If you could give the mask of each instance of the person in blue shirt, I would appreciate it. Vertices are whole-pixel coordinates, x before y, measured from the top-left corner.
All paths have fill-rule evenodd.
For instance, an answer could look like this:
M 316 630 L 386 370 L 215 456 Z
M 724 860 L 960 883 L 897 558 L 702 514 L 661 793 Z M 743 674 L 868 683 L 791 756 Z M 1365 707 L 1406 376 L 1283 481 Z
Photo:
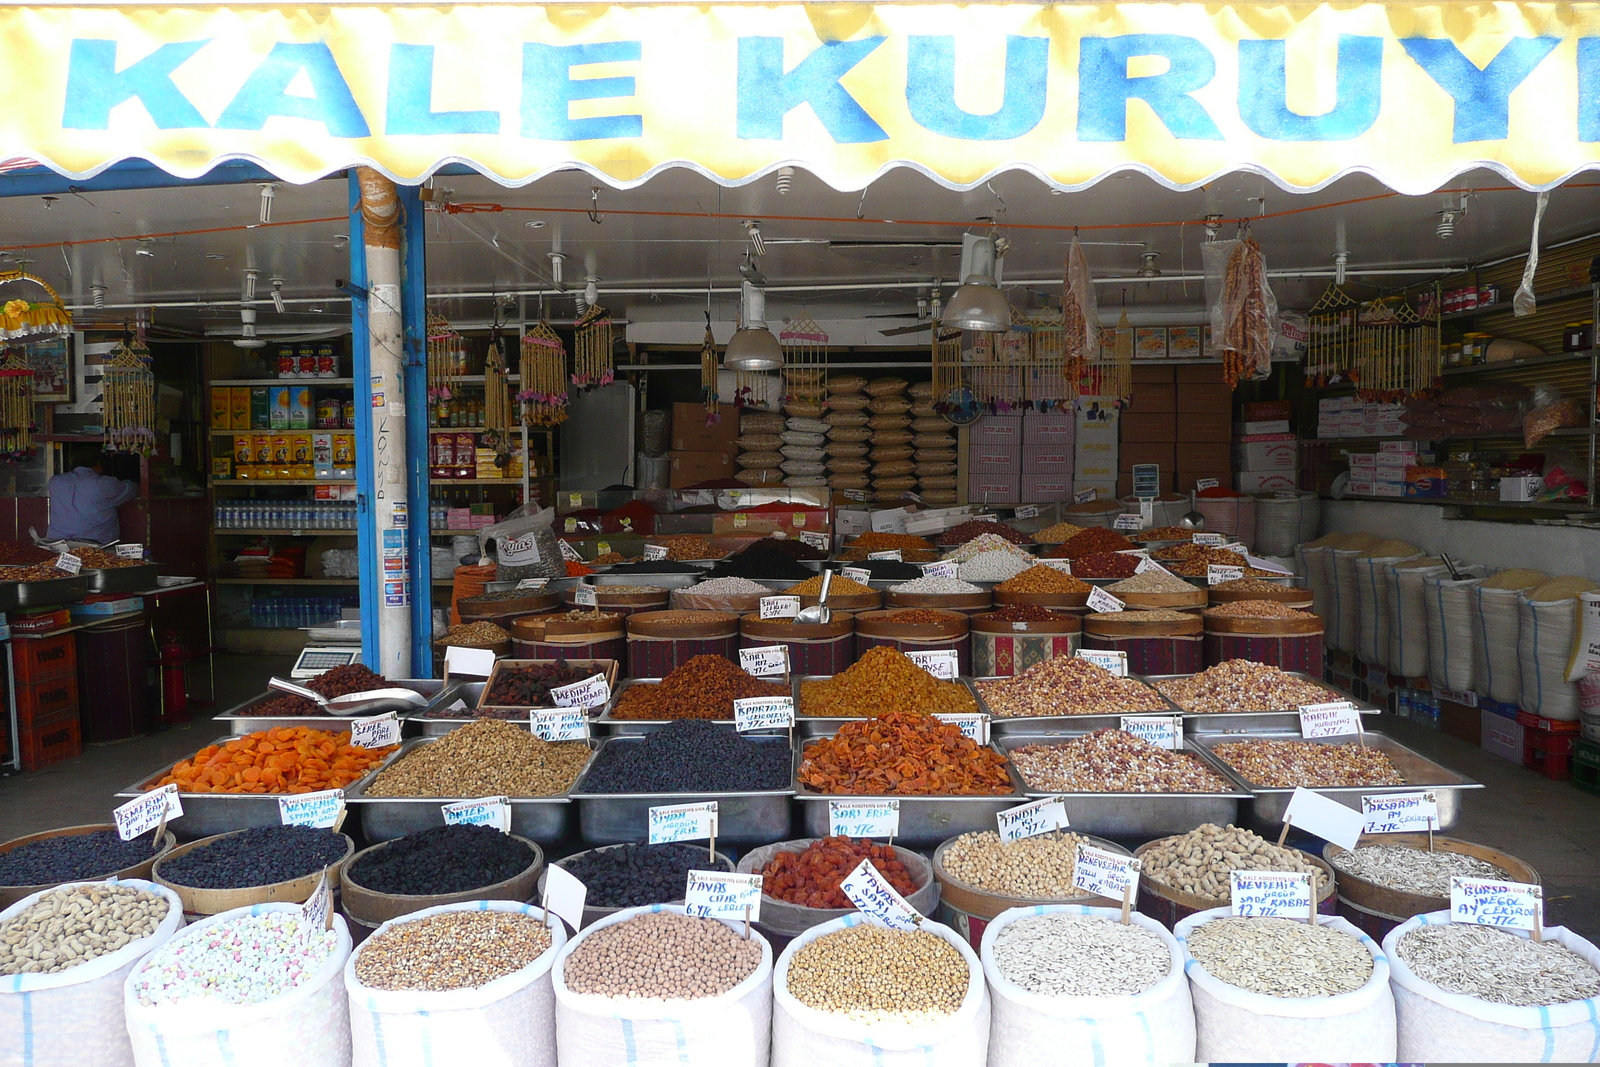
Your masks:
M 47 485 L 50 504 L 47 537 L 52 540 L 86 541 L 102 545 L 120 539 L 120 524 L 117 508 L 138 496 L 138 486 L 132 482 L 104 474 L 105 461 L 103 456 L 95 459 L 92 466 L 77 466 L 71 471 L 53 476 Z

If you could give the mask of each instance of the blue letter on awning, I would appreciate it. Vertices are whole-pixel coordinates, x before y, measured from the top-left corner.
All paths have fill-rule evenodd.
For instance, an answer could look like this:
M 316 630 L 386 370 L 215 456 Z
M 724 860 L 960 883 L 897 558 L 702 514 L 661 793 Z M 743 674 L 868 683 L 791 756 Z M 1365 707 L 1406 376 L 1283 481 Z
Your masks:
M 628 76 L 572 80 L 571 67 L 589 64 L 640 61 L 642 42 L 634 40 L 558 46 L 525 42 L 523 49 L 523 67 L 521 136 L 542 140 L 575 141 L 643 136 L 642 116 L 638 114 L 571 119 L 569 103 L 579 100 L 626 98 L 635 95 L 635 78 Z
M 269 117 L 292 117 L 322 123 L 331 136 L 345 138 L 368 137 L 371 131 L 327 45 L 321 42 L 307 43 L 279 42 L 249 77 L 218 120 L 218 129 L 261 130 Z M 301 71 L 305 72 L 314 95 L 310 98 L 286 93 L 288 85 Z
M 773 37 L 739 37 L 737 85 L 737 136 L 741 139 L 782 139 L 784 115 L 802 104 L 808 104 L 836 143 L 865 143 L 886 140 L 888 135 L 839 82 L 840 78 L 883 42 L 882 36 L 852 41 L 826 42 L 786 74 L 783 68 L 783 38 Z
M 1379 37 L 1340 35 L 1338 41 L 1335 106 L 1325 114 L 1312 116 L 1290 112 L 1287 103 L 1285 40 L 1243 40 L 1239 42 L 1239 111 L 1246 126 L 1259 136 L 1282 141 L 1336 141 L 1353 139 L 1368 131 L 1378 118 L 1381 102 L 1381 73 L 1383 42 Z
M 936 134 L 968 140 L 1009 140 L 1026 134 L 1041 122 L 1045 108 L 1049 39 L 1038 37 L 1007 36 L 1002 102 L 998 110 L 985 116 L 966 112 L 955 102 L 955 38 L 951 36 L 915 36 L 910 36 L 906 96 L 912 118 L 920 125 Z
M 127 100 L 139 98 L 157 129 L 208 128 L 204 118 L 170 79 L 174 70 L 207 44 L 208 40 L 165 44 L 121 71 L 115 70 L 117 44 L 114 40 L 74 39 L 71 44 L 62 126 L 67 129 L 107 130 L 110 110 Z
M 1200 103 L 1187 95 L 1209 83 L 1217 71 L 1214 57 L 1196 38 L 1172 34 L 1132 34 L 1113 37 L 1085 37 L 1080 45 L 1078 140 L 1086 142 L 1117 142 L 1126 140 L 1126 111 L 1129 100 L 1143 99 L 1176 139 L 1223 140 L 1222 134 Z M 1126 70 L 1131 57 L 1162 56 L 1169 60 L 1169 70 L 1157 75 L 1130 77 Z

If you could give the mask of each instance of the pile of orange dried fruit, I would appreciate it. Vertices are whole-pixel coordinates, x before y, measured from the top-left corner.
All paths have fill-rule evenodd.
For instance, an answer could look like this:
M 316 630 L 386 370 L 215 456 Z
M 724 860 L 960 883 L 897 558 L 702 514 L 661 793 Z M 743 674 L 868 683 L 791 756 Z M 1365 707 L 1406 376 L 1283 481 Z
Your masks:
M 895 711 L 872 719 L 844 723 L 833 737 L 807 745 L 799 775 L 801 786 L 819 793 L 885 795 L 1004 795 L 1013 790 L 1004 755 L 964 736 L 958 727 L 927 716 Z
M 153 789 L 175 782 L 181 793 L 304 793 L 343 787 L 356 781 L 380 763 L 395 747 L 372 749 L 350 745 L 350 732 L 335 733 L 304 727 L 281 727 L 236 738 L 219 745 L 208 745 L 189 759 L 179 762 L 153 785 Z

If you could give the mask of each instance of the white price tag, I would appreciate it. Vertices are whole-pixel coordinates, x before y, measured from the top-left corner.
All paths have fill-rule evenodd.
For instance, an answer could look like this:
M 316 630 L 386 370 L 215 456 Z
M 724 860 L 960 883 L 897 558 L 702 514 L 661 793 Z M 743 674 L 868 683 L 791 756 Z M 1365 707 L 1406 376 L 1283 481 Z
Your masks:
M 914 663 L 942 681 L 955 681 L 959 674 L 959 658 L 956 650 L 912 651 L 905 654 Z
M 1542 927 L 1542 889 L 1539 885 L 1456 876 L 1452 876 L 1450 888 L 1450 915 L 1453 922 L 1530 931 Z
M 956 726 L 964 736 L 979 745 L 987 745 L 989 741 L 989 717 L 981 713 L 934 713 L 933 717 L 948 724 Z
M 1120 531 L 1136 531 L 1145 528 L 1145 521 L 1142 515 L 1129 513 L 1117 515 L 1114 520 L 1113 529 Z
M 120 543 L 115 546 L 116 555 L 120 558 L 142 560 L 144 555 L 144 545 L 140 543 Z
M 789 660 L 787 645 L 775 645 L 739 649 L 740 667 L 747 673 L 755 677 L 768 677 L 781 676 L 789 673 Z
M 1423 832 L 1440 829 L 1436 795 L 1433 791 L 1369 795 L 1361 796 L 1365 833 L 1392 833 Z
M 551 709 L 530 709 L 530 729 L 534 735 L 547 742 L 584 741 L 590 737 L 590 726 L 586 706 L 574 706 Z
M 296 795 L 281 795 L 277 798 L 281 824 L 331 829 L 335 826 L 345 806 L 343 789 L 331 789 L 316 792 Z
M 685 910 L 688 915 L 705 918 L 726 919 L 747 919 L 753 923 L 760 919 L 762 875 L 690 870 L 687 875 Z
M 1128 673 L 1128 663 L 1126 651 L 1115 651 L 1080 649 L 1074 653 L 1074 657 L 1084 659 L 1110 672 L 1119 677 L 1126 677 Z
M 959 570 L 959 564 L 954 561 L 940 561 L 923 565 L 923 576 L 929 578 L 956 578 Z
M 456 646 L 447 646 L 444 659 L 445 668 L 447 675 L 464 675 L 487 678 L 492 674 L 496 658 L 492 649 L 481 649 Z
M 793 726 L 795 718 L 794 699 L 788 696 L 735 699 L 733 705 L 736 730 L 740 732 L 767 729 L 785 729 Z
M 1235 916 L 1276 917 L 1304 920 L 1311 915 L 1313 908 L 1313 889 L 1311 873 L 1243 870 L 1231 870 L 1230 874 L 1231 914 Z
M 1152 571 L 1156 571 L 1165 574 L 1172 574 L 1166 568 L 1156 561 L 1148 556 L 1140 557 L 1139 563 L 1136 566 L 1135 574 L 1140 574 Z
M 801 599 L 797 596 L 772 596 L 759 598 L 759 618 L 763 620 L 785 618 L 792 618 L 798 615 L 801 609 Z
M 351 720 L 351 745 L 370 749 L 387 747 L 398 745 L 401 739 L 401 726 L 395 712 L 389 712 L 381 715 Z
M 1136 891 L 1142 861 L 1137 857 L 1122 855 L 1080 843 L 1074 865 L 1073 886 L 1096 895 L 1119 901 L 1128 899 L 1131 891 Z
M 581 583 L 573 588 L 574 602 L 577 606 L 591 608 L 598 608 L 598 596 L 595 586 L 585 583 Z
M 645 544 L 643 551 L 643 559 L 649 561 L 667 560 L 670 549 L 666 546 L 651 544 Z
M 1024 505 L 1014 509 L 1014 518 L 1019 519 L 1026 519 L 1038 517 L 1039 512 L 1039 508 L 1034 505 Z
M 1248 547 L 1241 542 L 1230 542 L 1219 546 L 1225 551 L 1231 551 L 1242 556 L 1248 554 Z
M 80 573 L 82 568 L 82 561 L 80 557 L 69 552 L 65 552 L 60 554 L 54 564 L 56 568 L 74 576 Z
M 1212 564 L 1207 566 L 1207 583 L 1213 585 L 1235 580 L 1243 577 L 1243 569 L 1239 567 Z
M 490 826 L 504 833 L 510 834 L 511 824 L 511 810 L 508 796 L 498 796 L 459 801 L 442 805 L 441 810 L 446 825 L 473 825 Z
M 564 560 L 572 562 L 582 562 L 582 557 L 570 543 L 564 540 L 559 540 L 559 546 L 561 555 Z
M 514 589 L 519 591 L 523 590 L 538 591 L 543 589 L 548 584 L 549 578 L 527 578 L 519 581 Z
M 1124 610 L 1124 602 L 1095 585 L 1091 590 L 1088 597 L 1087 604 L 1090 611 L 1099 613 L 1120 612 Z
M 827 551 L 830 547 L 829 537 L 825 533 L 807 531 L 798 533 L 798 538 L 801 542 L 817 549 Z
M 1291 576 L 1292 572 L 1269 560 L 1245 552 L 1246 563 L 1251 567 L 1272 572 L 1286 576 Z
M 1098 497 L 1098 488 L 1085 489 L 1074 493 L 1073 498 L 1074 503 L 1087 503 L 1095 501 Z
M 1038 562 L 1066 574 L 1072 574 L 1071 560 L 1062 558 L 1042 558 Z
M 840 570 L 841 576 L 848 579 L 862 584 L 866 584 L 872 580 L 872 573 L 869 569 L 854 567 L 845 567 Z
M 1474 691 L 1467 690 L 1459 691 L 1447 689 L 1435 686 L 1433 692 L 1436 698 L 1442 701 L 1449 701 L 1476 709 L 1479 705 L 1479 695 Z
M 1220 547 L 1226 543 L 1225 535 L 1218 533 L 1195 532 L 1192 536 L 1192 543 L 1197 546 Z
M 716 836 L 718 801 L 689 804 L 652 807 L 648 809 L 649 831 L 648 843 L 661 844 L 687 840 L 706 839 Z
M 859 502 L 863 502 L 869 500 L 869 494 L 866 490 L 850 489 L 841 490 L 841 494 L 848 499 Z
M 902 550 L 898 549 L 873 552 L 869 552 L 868 557 L 869 560 L 889 560 L 899 562 L 903 561 L 903 557 Z
M 916 929 L 923 917 L 887 882 L 870 861 L 864 859 L 840 884 L 841 891 L 867 918 L 891 929 L 904 930 Z
M 610 700 L 611 690 L 605 673 L 601 672 L 579 682 L 551 689 L 550 695 L 554 704 L 561 708 L 590 708 L 602 706 Z
M 1202 491 L 1206 489 L 1219 487 L 1219 479 L 1209 478 L 1206 479 L 1198 479 L 1195 483 L 1194 487 L 1197 492 Z
M 1362 731 L 1359 713 L 1350 701 L 1335 701 L 1321 704 L 1305 705 L 1298 707 L 1302 737 L 1306 739 L 1359 735 Z
M 306 925 L 305 933 L 308 937 L 313 933 L 327 929 L 330 914 L 332 910 L 332 891 L 328 883 L 327 868 L 324 868 L 318 882 L 309 897 L 301 906 L 300 915 Z
M 893 838 L 899 834 L 900 802 L 896 797 L 878 800 L 846 801 L 828 800 L 830 835 L 857 838 Z
M 1292 823 L 1295 827 L 1334 843 L 1345 849 L 1354 849 L 1364 829 L 1365 821 L 1362 813 L 1322 794 L 1303 787 L 1296 787 L 1285 813 L 1285 820 Z
M 544 894 L 545 908 L 566 922 L 575 931 L 581 928 L 587 893 L 587 886 L 558 863 L 552 863 L 546 866 Z
M 170 783 L 127 802 L 114 810 L 113 815 L 121 841 L 131 840 L 159 826 L 164 819 L 168 820 L 183 816 L 183 810 L 176 783 Z
M 1182 748 L 1183 729 L 1181 716 L 1121 716 L 1120 721 L 1120 729 L 1159 748 L 1176 751 Z
M 1066 829 L 1070 826 L 1062 797 L 1047 797 L 997 812 L 998 833 L 1002 842 L 1008 843 L 1029 837 Z

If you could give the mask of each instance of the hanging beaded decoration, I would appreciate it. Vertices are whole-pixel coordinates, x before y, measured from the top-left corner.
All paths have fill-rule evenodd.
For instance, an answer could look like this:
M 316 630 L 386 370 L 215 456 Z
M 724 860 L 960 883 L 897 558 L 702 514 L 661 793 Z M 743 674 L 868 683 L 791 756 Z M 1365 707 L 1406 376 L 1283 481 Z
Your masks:
M 706 411 L 708 426 L 718 420 L 718 375 L 719 365 L 718 356 L 708 314 L 706 327 L 700 354 L 701 380 L 701 398 Z
M 1303 367 L 1304 378 L 1308 385 L 1325 385 L 1336 375 L 1350 372 L 1356 363 L 1359 341 L 1358 323 L 1360 310 L 1358 302 L 1336 285 L 1330 284 L 1308 312 L 1307 352 Z
M 141 339 L 125 338 L 113 351 L 112 356 L 105 364 L 102 391 L 106 451 L 127 452 L 147 456 L 153 452 L 155 440 L 155 380 L 150 365 L 150 354 Z
M 959 329 L 946 328 L 936 320 L 931 331 L 931 357 L 933 392 L 936 406 L 952 402 L 951 398 L 966 387 L 963 374 L 962 355 L 962 333 Z
M 1102 331 L 1098 355 L 1090 360 L 1086 378 L 1087 392 L 1091 395 L 1113 398 L 1120 404 L 1132 395 L 1132 366 L 1134 346 L 1134 331 L 1124 306 L 1115 326 Z
M 497 327 L 492 334 L 485 358 L 485 398 L 484 421 L 485 439 L 489 446 L 494 448 L 498 457 L 508 456 L 512 450 L 511 430 L 513 423 L 512 399 L 508 376 L 508 368 L 503 352 L 503 342 Z
M 1079 377 L 1067 373 L 1065 365 L 1065 340 L 1061 323 L 1061 313 L 1058 309 L 1042 308 L 1030 313 L 1020 324 L 1027 332 L 1028 363 L 1025 369 L 1026 398 L 1028 406 L 1042 412 L 1056 410 L 1064 403 L 1069 407 L 1079 391 Z
M 453 397 L 450 383 L 455 367 L 456 354 L 459 348 L 460 336 L 443 316 L 434 311 L 427 315 L 427 381 L 429 408 L 430 412 L 439 412 Z
M 569 394 L 566 365 L 566 351 L 560 338 L 547 322 L 542 321 L 525 331 L 521 348 L 521 389 L 516 398 L 522 404 L 523 424 L 537 426 L 555 426 L 567 419 Z
M 29 367 L 24 350 L 19 347 L 7 347 L 0 361 L 0 456 L 12 459 L 25 458 L 33 453 L 31 434 L 34 428 L 33 417 L 34 371 Z
M 1361 306 L 1359 320 L 1359 343 L 1355 364 L 1358 393 L 1363 400 L 1390 401 L 1431 388 L 1440 372 L 1441 358 L 1438 326 L 1434 319 L 1419 317 L 1404 297 L 1376 299 Z
M 572 384 L 585 391 L 611 384 L 614 379 L 613 356 L 613 324 L 606 308 L 590 304 L 576 324 Z
M 803 315 L 787 322 L 779 335 L 784 357 L 785 402 L 821 403 L 825 399 L 828 358 L 828 335 L 809 316 Z

